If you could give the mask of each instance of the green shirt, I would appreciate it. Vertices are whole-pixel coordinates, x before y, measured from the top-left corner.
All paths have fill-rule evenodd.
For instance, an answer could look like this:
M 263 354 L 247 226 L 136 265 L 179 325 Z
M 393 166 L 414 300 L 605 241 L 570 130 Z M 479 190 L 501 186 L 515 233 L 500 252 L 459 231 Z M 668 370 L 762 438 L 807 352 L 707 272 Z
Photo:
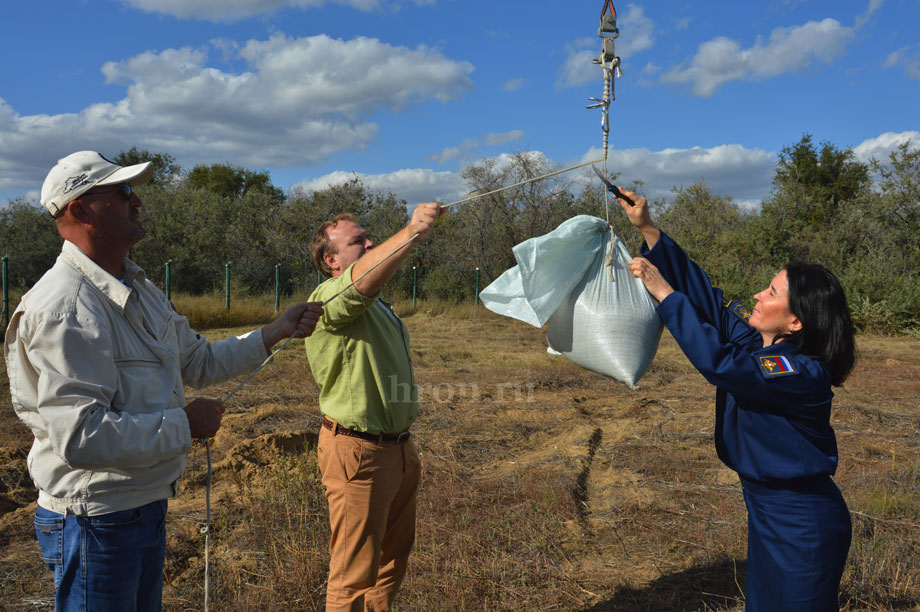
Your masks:
M 366 297 L 353 287 L 349 288 L 327 305 L 312 335 L 305 340 L 306 352 L 314 378 L 320 389 L 319 401 L 322 412 L 346 428 L 373 433 L 398 433 L 409 428 L 418 415 L 416 386 L 409 351 L 409 336 L 405 327 L 396 315 L 375 296 Z M 315 289 L 308 300 L 325 302 L 351 283 L 353 264 L 341 275 L 327 280 Z

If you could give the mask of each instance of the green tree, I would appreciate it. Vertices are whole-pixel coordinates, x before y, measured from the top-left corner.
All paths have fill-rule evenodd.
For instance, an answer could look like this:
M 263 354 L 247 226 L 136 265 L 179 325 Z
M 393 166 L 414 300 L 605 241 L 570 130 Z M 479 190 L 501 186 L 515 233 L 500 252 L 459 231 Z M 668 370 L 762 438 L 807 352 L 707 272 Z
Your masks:
M 917 274 L 920 270 L 920 192 L 920 148 L 911 149 L 910 140 L 900 144 L 897 150 L 890 153 L 887 165 L 873 159 L 872 166 L 880 177 L 881 199 L 878 213 L 894 236 L 895 241 L 904 255 L 905 266 L 900 272 Z
M 723 289 L 725 294 L 750 304 L 752 294 L 760 289 L 782 266 L 768 265 L 758 260 L 756 251 L 752 246 L 752 229 L 755 217 L 743 211 L 733 201 L 732 197 L 714 194 L 705 183 L 699 182 L 686 187 L 674 188 L 675 197 L 669 204 L 660 206 L 660 212 L 655 211 L 659 225 L 685 249 L 690 257 L 706 270 L 715 285 Z
M 141 214 L 147 232 L 145 237 L 132 250 L 131 257 L 148 272 L 151 279 L 162 283 L 165 261 L 173 261 L 174 288 L 195 294 L 223 288 L 225 263 L 231 262 L 231 276 L 234 288 L 261 291 L 270 289 L 274 282 L 273 267 L 278 261 L 271 242 L 271 231 L 283 207 L 271 196 L 259 191 L 250 192 L 241 197 L 229 197 L 183 183 L 167 187 L 155 185 L 145 192 Z
M 135 146 L 128 150 L 119 152 L 113 159 L 114 163 L 124 166 L 128 166 L 146 162 L 152 162 L 154 169 L 154 174 L 150 183 L 164 185 L 169 184 L 181 175 L 181 168 L 175 161 L 174 157 L 165 153 L 153 153 L 143 149 L 139 149 Z
M 775 189 L 792 197 L 791 203 L 795 205 L 794 213 L 796 220 L 807 224 L 824 223 L 833 217 L 841 203 L 854 197 L 869 187 L 869 168 L 867 164 L 857 161 L 851 149 L 840 150 L 828 141 L 821 144 L 820 150 L 813 144 L 811 135 L 806 134 L 797 144 L 784 147 L 780 155 L 773 182 Z
M 0 255 L 8 255 L 9 284 L 20 289 L 26 289 L 36 282 L 54 263 L 62 244 L 54 221 L 45 209 L 28 203 L 20 199 L 12 200 L 8 207 L 0 209 Z
M 561 175 L 515 187 L 462 204 L 454 213 L 459 219 L 453 232 L 442 238 L 438 249 L 443 263 L 447 261 L 457 271 L 481 268 L 484 282 L 490 282 L 515 263 L 512 248 L 527 239 L 547 233 L 579 211 L 580 203 L 574 196 L 568 178 Z M 486 193 L 549 173 L 557 168 L 545 158 L 532 152 L 518 152 L 509 159 L 491 158 L 467 166 L 462 173 L 471 194 Z
M 827 142 L 822 143 L 820 149 L 813 144 L 811 135 L 806 134 L 797 144 L 782 148 L 773 180 L 773 194 L 763 202 L 759 230 L 762 234 L 761 248 L 765 257 L 773 258 L 782 264 L 791 259 L 802 259 L 820 261 L 821 257 L 816 251 L 816 237 L 827 229 L 837 215 L 854 199 L 870 187 L 869 166 L 856 160 L 851 149 L 842 150 Z
M 197 165 L 189 172 L 186 180 L 191 187 L 198 189 L 204 189 L 220 196 L 241 198 L 248 193 L 255 192 L 263 193 L 279 203 L 284 200 L 284 194 L 282 190 L 274 186 L 271 182 L 269 172 L 252 170 L 225 163 L 226 164 Z
M 383 193 L 369 190 L 356 175 L 346 183 L 311 192 L 297 188 L 293 189 L 287 202 L 270 225 L 270 243 L 275 257 L 280 261 L 289 261 L 292 268 L 291 283 L 312 288 L 316 282 L 316 269 L 312 263 L 311 250 L 312 237 L 317 227 L 323 222 L 343 213 L 352 213 L 368 232 L 372 240 L 378 244 L 403 227 L 409 221 L 405 202 L 391 193 Z M 398 286 L 405 274 L 400 272 L 396 281 L 388 284 L 387 292 Z

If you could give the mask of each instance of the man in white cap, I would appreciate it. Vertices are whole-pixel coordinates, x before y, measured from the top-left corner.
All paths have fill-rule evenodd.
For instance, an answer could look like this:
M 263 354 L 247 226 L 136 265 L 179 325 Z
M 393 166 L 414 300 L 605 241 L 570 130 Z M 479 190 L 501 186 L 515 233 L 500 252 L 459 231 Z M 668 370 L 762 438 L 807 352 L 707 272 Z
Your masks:
M 210 343 L 196 333 L 126 254 L 145 233 L 137 212 L 142 203 L 132 187 L 149 181 L 154 172 L 150 162 L 121 168 L 95 152 L 81 151 L 61 159 L 45 178 L 40 201 L 54 217 L 64 244 L 55 265 L 24 295 L 11 320 L 4 344 L 13 404 L 19 418 L 29 426 L 35 437 L 27 464 L 39 494 L 35 528 L 43 559 L 54 574 L 56 610 L 160 611 L 161 601 L 167 498 L 175 496 L 192 440 L 212 437 L 219 428 L 224 408 L 220 400 L 198 398 L 186 404 L 183 383 L 199 388 L 255 369 L 275 343 L 297 332 L 310 336 L 322 311 L 319 303 L 293 305 L 272 323 L 246 335 Z

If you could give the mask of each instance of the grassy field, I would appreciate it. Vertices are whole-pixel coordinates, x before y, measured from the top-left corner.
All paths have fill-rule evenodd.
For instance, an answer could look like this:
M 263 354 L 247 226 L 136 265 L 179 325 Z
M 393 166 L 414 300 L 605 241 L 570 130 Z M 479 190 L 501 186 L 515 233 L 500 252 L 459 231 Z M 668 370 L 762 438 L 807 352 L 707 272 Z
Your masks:
M 696 373 L 667 334 L 638 392 L 546 353 L 542 331 L 472 306 L 419 305 L 418 313 L 398 304 L 412 335 L 412 355 L 421 392 L 421 418 L 413 428 L 424 461 L 417 543 L 396 609 L 403 611 L 669 611 L 742 610 L 744 595 L 746 516 L 737 477 L 717 460 L 712 441 L 714 390 Z M 212 611 L 322 610 L 325 586 L 327 521 L 314 450 L 318 421 L 317 393 L 300 342 L 294 342 L 234 398 L 214 443 L 210 600 Z M 844 388 L 837 391 L 833 419 L 841 452 L 837 481 L 852 511 L 854 537 L 840 598 L 843 610 L 900 611 L 920 608 L 920 339 L 861 336 L 858 367 Z M 15 418 L 6 392 L 0 410 L 0 610 L 51 610 L 51 574 L 42 566 L 31 528 L 35 494 L 24 468 L 31 435 Z M 203 446 L 194 446 L 179 497 L 170 503 L 164 607 L 172 612 L 203 609 L 206 454 Z M 209 308 L 178 303 L 197 322 L 207 319 Z M 236 385 L 231 381 L 206 391 L 220 398 Z M 209 330 L 212 340 L 249 328 Z

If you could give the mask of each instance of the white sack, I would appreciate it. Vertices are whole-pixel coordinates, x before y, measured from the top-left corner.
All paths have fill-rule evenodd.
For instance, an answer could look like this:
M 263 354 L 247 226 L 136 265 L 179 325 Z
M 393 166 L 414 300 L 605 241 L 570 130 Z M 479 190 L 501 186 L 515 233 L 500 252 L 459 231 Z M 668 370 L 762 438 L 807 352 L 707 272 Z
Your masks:
M 480 293 L 484 306 L 497 313 L 519 319 L 537 327 L 546 323 L 549 352 L 562 354 L 578 365 L 623 382 L 633 388 L 649 366 L 656 352 L 663 325 L 655 310 L 656 303 L 639 279 L 634 278 L 628 268 L 631 255 L 617 236 L 613 235 L 605 221 L 595 217 L 581 215 L 568 220 L 548 234 L 528 240 L 514 247 L 513 252 L 519 265 L 508 270 Z M 612 252 L 612 267 L 607 265 Z

